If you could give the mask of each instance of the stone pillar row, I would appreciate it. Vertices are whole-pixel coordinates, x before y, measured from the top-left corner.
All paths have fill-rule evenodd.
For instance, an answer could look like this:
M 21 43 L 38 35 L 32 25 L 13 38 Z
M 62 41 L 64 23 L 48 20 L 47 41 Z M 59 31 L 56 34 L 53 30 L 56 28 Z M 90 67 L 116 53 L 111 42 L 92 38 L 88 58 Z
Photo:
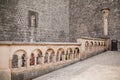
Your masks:
M 66 59 L 65 60 L 66 56 L 66 51 L 63 55 L 62 52 L 60 52 L 58 57 L 58 61 L 56 61 L 56 58 L 57 54 L 55 55 L 53 55 L 52 59 L 52 63 L 59 62 L 60 62 L 60 56 L 62 53 L 62 61 L 65 61 Z M 77 51 L 75 51 L 75 54 L 70 52 L 68 53 L 70 57 L 69 56 L 69 60 L 73 60 L 73 59 L 80 58 L 80 54 L 80 52 L 78 56 L 79 56 L 78 58 L 77 55 Z M 25 65 L 26 67 L 30 67 L 30 57 L 26 57 L 25 60 Z M 21 68 L 22 66 L 22 58 L 20 57 L 18 57 L 18 68 Z M 37 65 L 44 65 L 45 63 L 44 64 L 45 56 L 46 55 L 40 57 L 40 64 Z M 47 63 L 50 63 L 50 57 L 51 53 L 48 53 L 47 61 L 48 59 Z M 34 63 L 35 64 L 31 66 L 36 66 L 37 64 L 37 56 L 35 56 L 34 61 L 35 59 Z M 12 67 L 12 59 L 11 57 L 9 61 L 11 62 L 9 62 L 10 66 L 11 69 Z M 75 58 L 74 57 L 75 55 Z
M 93 54 L 99 53 L 105 50 L 105 46 L 103 45 L 98 45 L 100 46 L 96 45 L 88 45 L 90 46 L 85 46 L 85 51 L 86 57 L 90 56 L 91 55 L 95 55 Z

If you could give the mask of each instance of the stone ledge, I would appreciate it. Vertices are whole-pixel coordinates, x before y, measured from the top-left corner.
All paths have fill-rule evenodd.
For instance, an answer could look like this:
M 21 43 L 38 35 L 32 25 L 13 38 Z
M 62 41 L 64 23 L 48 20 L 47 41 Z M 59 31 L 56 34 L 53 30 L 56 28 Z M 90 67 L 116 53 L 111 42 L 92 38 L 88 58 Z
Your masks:
M 80 43 L 76 43 L 62 42 L 14 42 L 4 41 L 0 41 L 0 45 L 22 45 L 20 44 L 25 45 L 82 45 Z

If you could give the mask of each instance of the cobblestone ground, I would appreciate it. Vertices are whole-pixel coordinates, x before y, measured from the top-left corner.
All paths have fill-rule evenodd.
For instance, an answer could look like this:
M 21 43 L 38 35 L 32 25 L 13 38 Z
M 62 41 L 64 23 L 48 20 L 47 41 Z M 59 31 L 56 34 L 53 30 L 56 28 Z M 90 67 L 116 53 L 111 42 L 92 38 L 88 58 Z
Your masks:
M 69 66 L 55 71 L 42 76 L 32 80 L 120 80 L 120 52 L 110 51 L 106 51 L 108 52 L 105 52 L 96 56 L 92 57 L 87 59 L 74 64 Z

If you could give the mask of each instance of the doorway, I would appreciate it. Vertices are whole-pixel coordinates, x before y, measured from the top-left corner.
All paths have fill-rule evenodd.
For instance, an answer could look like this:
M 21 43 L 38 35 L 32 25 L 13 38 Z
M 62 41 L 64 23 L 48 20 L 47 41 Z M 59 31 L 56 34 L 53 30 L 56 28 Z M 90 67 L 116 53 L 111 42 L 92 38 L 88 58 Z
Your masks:
M 118 51 L 118 49 L 117 45 L 118 41 L 116 40 L 111 40 L 111 50 L 114 51 Z

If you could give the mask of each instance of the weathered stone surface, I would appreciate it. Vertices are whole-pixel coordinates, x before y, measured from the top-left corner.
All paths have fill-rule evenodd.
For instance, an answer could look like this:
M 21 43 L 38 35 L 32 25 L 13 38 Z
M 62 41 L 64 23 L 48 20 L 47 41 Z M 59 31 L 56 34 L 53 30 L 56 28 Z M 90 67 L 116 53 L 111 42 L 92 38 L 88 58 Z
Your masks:
M 107 30 L 110 32 L 108 32 L 111 39 L 118 39 L 119 41 L 120 37 L 119 35 L 120 33 L 120 0 L 70 0 L 70 41 L 75 41 L 77 37 L 78 38 L 82 36 L 100 37 L 102 37 L 104 35 L 103 30 L 103 17 L 101 11 L 104 7 L 106 7 L 110 9 L 110 12 L 108 18 L 108 25 L 109 29 Z
M 41 42 L 39 41 L 46 42 L 57 42 L 55 41 L 68 42 L 69 40 L 69 11 L 68 13 L 69 5 L 69 0 L 65 1 L 66 0 L 1 0 L 0 3 L 0 41 L 11 41 L 30 42 L 32 37 L 34 43 L 35 42 Z M 28 20 L 28 12 L 29 10 L 34 11 L 38 13 L 38 27 L 34 28 L 29 27 Z M 33 30 L 33 35 L 32 33 Z
M 12 80 L 10 79 L 11 77 L 11 71 L 8 69 L 4 70 L 0 70 L 0 80 Z M 6 78 L 6 76 L 7 76 L 7 77 Z
M 18 72 L 20 71 L 17 72 L 17 69 L 16 72 L 12 72 L 11 78 L 12 76 L 11 80 L 30 80 L 37 77 L 45 74 L 50 72 L 64 67 L 79 61 L 80 60 L 75 60 L 71 62 L 70 61 L 63 63 L 55 65 L 50 65 L 45 67 L 41 67 L 37 66 L 39 67 L 35 66 L 37 67 L 34 66 L 34 68 L 29 68 L 26 70 Z
M 101 8 L 102 9 L 106 7 L 110 9 L 110 12 L 108 17 L 109 37 L 112 39 L 116 39 L 120 40 L 120 35 L 119 37 L 120 31 L 120 0 L 33 0 L 0 0 L 0 41 L 10 41 L 29 42 L 65 42 L 74 41 L 82 36 L 101 37 L 103 36 L 103 17 L 101 12 Z M 38 27 L 33 28 L 28 26 L 29 25 L 28 20 L 28 12 L 29 10 L 34 11 L 38 13 Z

